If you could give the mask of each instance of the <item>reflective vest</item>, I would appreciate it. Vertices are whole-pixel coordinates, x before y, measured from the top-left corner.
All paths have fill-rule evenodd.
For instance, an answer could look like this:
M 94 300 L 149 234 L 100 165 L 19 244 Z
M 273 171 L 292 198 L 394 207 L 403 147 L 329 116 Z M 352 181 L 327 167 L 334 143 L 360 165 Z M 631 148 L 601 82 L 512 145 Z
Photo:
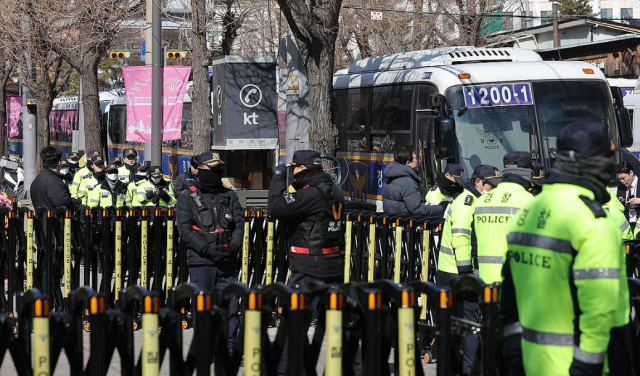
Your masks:
M 504 336 L 521 333 L 523 362 L 526 375 L 567 375 L 574 358 L 588 364 L 599 364 L 603 362 L 609 342 L 611 329 L 615 326 L 620 308 L 629 306 L 629 295 L 619 229 L 599 203 L 593 200 L 594 194 L 589 190 L 572 184 L 545 184 L 543 191 L 525 206 L 509 222 L 507 262 L 514 288 L 519 321 L 505 326 Z M 513 297 L 503 295 L 503 305 Z M 511 282 L 505 280 L 505 286 Z
M 99 186 L 99 182 L 94 176 L 94 174 L 90 172 L 90 176 L 84 178 L 81 182 L 77 192 L 77 197 L 81 200 L 83 205 L 90 206 L 88 201 L 88 197 L 91 192 Z
M 118 177 L 119 180 L 126 184 L 128 184 L 130 180 L 130 171 L 127 167 L 123 165 L 124 166 L 119 167 L 117 171 Z
M 439 252 L 438 261 L 438 270 L 453 274 L 458 274 L 458 268 L 461 267 L 467 268 L 472 266 L 472 259 L 471 228 L 475 206 L 476 198 L 473 193 L 466 189 L 450 204 L 442 233 L 442 240 Z
M 624 207 L 617 199 L 614 201 L 610 201 L 606 204 L 602 206 L 609 211 L 611 218 L 621 231 L 623 240 L 633 240 L 635 237 L 630 225 L 626 218 L 624 214 Z M 616 203 L 621 204 L 616 206 Z
M 153 202 L 153 197 L 148 198 L 146 193 L 153 192 L 155 186 L 149 181 L 145 179 L 138 182 L 129 184 L 127 193 L 132 195 L 131 200 L 130 206 L 135 207 L 139 207 L 154 206 Z
M 69 187 L 71 198 L 78 198 L 78 192 L 81 182 L 85 179 L 92 177 L 92 171 L 85 166 L 77 171 L 74 175 L 73 180 Z
M 126 186 L 116 187 L 115 197 L 108 187 L 108 183 L 104 182 L 89 193 L 87 199 L 89 207 L 94 207 L 99 206 L 103 208 L 113 206 L 117 208 L 121 207 L 125 205 Z
M 444 201 L 448 201 L 450 202 L 454 200 L 451 196 L 443 194 L 440 189 L 439 185 L 434 185 L 427 193 L 425 197 L 425 199 L 426 203 L 437 204 L 438 204 Z
M 507 224 L 514 214 L 518 212 L 520 208 L 533 199 L 532 194 L 519 184 L 503 181 L 496 188 L 478 198 L 476 202 L 473 221 L 476 235 L 479 276 L 485 283 L 489 284 L 502 281 L 501 271 L 507 251 Z

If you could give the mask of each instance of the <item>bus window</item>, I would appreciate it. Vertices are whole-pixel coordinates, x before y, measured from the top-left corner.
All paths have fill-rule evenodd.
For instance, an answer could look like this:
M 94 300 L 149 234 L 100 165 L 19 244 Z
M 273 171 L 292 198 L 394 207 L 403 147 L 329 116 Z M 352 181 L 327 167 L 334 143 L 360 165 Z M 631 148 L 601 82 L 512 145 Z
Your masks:
M 372 111 L 371 122 L 371 132 L 378 131 L 390 132 L 405 131 L 409 132 L 411 123 L 411 109 L 414 85 L 396 85 L 394 86 L 378 87 L 374 88 L 371 107 Z
M 122 105 L 117 105 L 119 106 L 112 105 L 109 110 L 108 129 L 109 136 L 113 144 L 122 144 L 126 142 L 126 106 Z
M 192 107 L 192 103 L 183 103 L 183 110 L 181 128 L 181 147 L 183 148 L 193 150 L 193 128 Z
M 420 84 L 422 85 L 418 85 L 418 91 L 417 110 L 430 110 L 431 106 L 430 99 L 431 95 L 437 92 L 437 90 L 434 86 L 425 84 Z
M 371 88 L 355 88 L 357 89 L 339 90 L 334 91 L 335 120 L 339 134 L 339 148 L 342 150 L 355 151 L 370 151 L 369 134 L 369 121 L 371 92 Z
M 612 104 L 607 83 L 600 81 L 561 81 L 533 82 L 533 92 L 536 104 L 544 153 L 551 161 L 556 157 L 556 142 L 558 133 L 561 128 L 573 122 L 581 120 L 592 120 L 604 124 L 609 130 L 614 123 L 613 119 Z

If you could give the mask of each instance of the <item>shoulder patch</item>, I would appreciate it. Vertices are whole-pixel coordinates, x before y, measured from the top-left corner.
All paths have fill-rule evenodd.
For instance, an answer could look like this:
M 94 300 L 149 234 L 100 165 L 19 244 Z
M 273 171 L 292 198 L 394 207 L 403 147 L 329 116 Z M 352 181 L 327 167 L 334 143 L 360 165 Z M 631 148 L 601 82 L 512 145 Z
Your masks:
M 593 213 L 595 217 L 595 218 L 599 218 L 606 217 L 606 213 L 601 204 L 600 203 L 585 196 L 581 195 L 579 197 L 585 204 Z
M 470 206 L 473 204 L 473 195 L 467 195 L 464 201 L 464 204 Z

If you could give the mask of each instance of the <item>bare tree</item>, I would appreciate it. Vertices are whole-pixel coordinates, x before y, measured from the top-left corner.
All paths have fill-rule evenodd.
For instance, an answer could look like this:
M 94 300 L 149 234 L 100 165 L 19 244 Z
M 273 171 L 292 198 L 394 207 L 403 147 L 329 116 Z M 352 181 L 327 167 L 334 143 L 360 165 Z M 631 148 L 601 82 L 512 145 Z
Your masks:
M 13 65 L 11 61 L 5 61 L 4 65 L 0 69 L 0 157 L 5 156 L 6 152 L 5 147 L 5 141 L 7 138 L 7 125 L 6 127 L 7 119 L 6 96 L 6 84 L 5 84 L 10 77 L 13 71 Z M 0 166 L 0 183 L 4 183 L 4 169 Z
M 306 0 L 277 0 L 280 7 L 294 36 L 307 72 L 309 83 L 309 98 L 311 118 L 310 133 L 310 146 L 314 149 L 324 153 L 334 153 L 337 145 L 337 130 L 334 122 L 333 105 L 333 90 L 332 85 L 334 69 L 334 54 L 339 25 L 339 18 L 342 0 L 320 0 L 312 1 L 309 9 L 306 4 Z
M 127 27 L 127 22 L 133 18 L 142 16 L 146 3 L 142 0 L 75 0 L 71 2 L 61 2 L 57 0 L 37 0 L 44 12 L 54 15 L 57 21 L 46 29 L 47 41 L 51 48 L 63 57 L 81 75 L 82 97 L 84 112 L 85 146 L 87 150 L 96 149 L 102 150 L 101 140 L 98 74 L 98 66 L 101 60 L 106 57 L 107 52 L 119 31 Z M 55 26 L 57 30 L 50 30 Z

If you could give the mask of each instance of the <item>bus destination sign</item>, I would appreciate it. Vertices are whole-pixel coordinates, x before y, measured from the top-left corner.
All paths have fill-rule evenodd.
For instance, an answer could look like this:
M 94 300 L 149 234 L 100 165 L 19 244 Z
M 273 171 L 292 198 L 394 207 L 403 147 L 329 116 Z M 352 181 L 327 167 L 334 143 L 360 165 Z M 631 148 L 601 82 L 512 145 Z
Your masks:
M 476 86 L 466 86 L 463 88 L 465 104 L 467 108 L 493 107 L 502 106 L 529 105 L 533 104 L 532 92 L 530 83 L 522 83 L 514 84 L 509 84 L 482 85 Z

